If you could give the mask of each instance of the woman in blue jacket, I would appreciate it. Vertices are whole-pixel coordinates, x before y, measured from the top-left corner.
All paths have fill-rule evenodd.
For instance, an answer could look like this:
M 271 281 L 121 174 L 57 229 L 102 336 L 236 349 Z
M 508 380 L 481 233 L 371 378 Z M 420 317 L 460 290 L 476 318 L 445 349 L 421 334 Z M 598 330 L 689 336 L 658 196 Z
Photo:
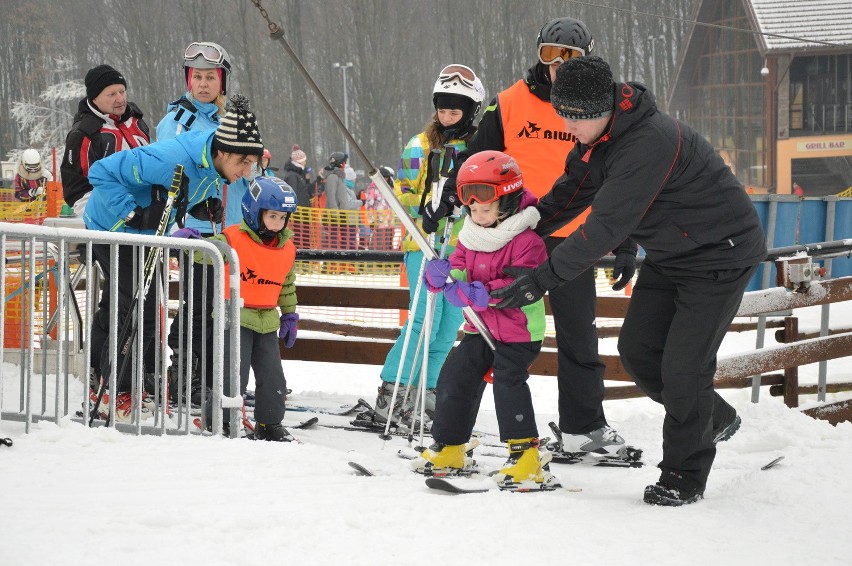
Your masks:
M 172 139 L 181 134 L 190 131 L 212 130 L 217 128 L 225 111 L 225 96 L 232 68 L 229 55 L 219 44 L 211 42 L 193 42 L 186 49 L 184 55 L 184 68 L 187 87 L 187 91 L 177 100 L 168 104 L 166 114 L 156 127 L 157 141 Z M 240 204 L 248 186 L 246 180 L 241 178 L 225 187 L 223 193 L 224 212 L 214 211 L 215 215 L 222 215 L 222 225 L 214 228 L 217 233 L 227 226 L 239 224 L 242 218 Z M 197 230 L 205 237 L 213 234 L 214 226 L 209 217 L 201 219 L 189 216 L 186 220 L 186 226 Z
M 187 90 L 179 99 L 168 104 L 165 117 L 157 124 L 156 132 L 158 141 L 171 139 L 190 131 L 216 130 L 224 113 L 225 97 L 232 67 L 230 58 L 224 47 L 212 42 L 192 42 L 184 51 L 184 72 Z M 212 348 L 206 347 L 206 363 L 200 364 L 203 344 L 212 342 L 212 324 L 204 326 L 206 332 L 202 334 L 202 322 L 204 315 L 212 311 L 212 292 L 203 288 L 203 270 L 208 269 L 207 281 L 212 282 L 211 267 L 189 262 L 193 270 L 193 303 L 188 303 L 189 286 L 185 286 L 180 308 L 183 314 L 176 319 L 184 322 L 170 326 L 168 343 L 173 353 L 171 393 L 173 401 L 177 401 L 180 388 L 177 376 L 184 375 L 185 362 L 189 356 L 179 354 L 188 351 L 185 344 L 181 344 L 180 336 L 189 337 L 188 324 L 192 320 L 193 330 L 191 372 L 191 398 L 194 405 L 201 404 L 201 385 L 203 381 L 212 387 Z M 212 236 L 229 226 L 239 224 L 242 218 L 240 204 L 248 186 L 247 181 L 242 178 L 223 186 L 221 200 L 214 202 L 211 210 L 203 210 L 200 219 L 187 214 L 185 221 L 186 227 L 195 229 L 204 237 Z
M 172 139 L 118 153 L 97 162 L 90 168 L 89 177 L 93 189 L 84 214 L 84 222 L 89 229 L 154 235 L 165 210 L 165 187 L 170 186 L 177 163 L 184 166 L 185 187 L 178 199 L 190 214 L 197 215 L 210 208 L 210 201 L 221 198 L 222 183 L 231 183 L 249 175 L 262 154 L 263 146 L 255 118 L 243 96 L 232 97 L 233 108 L 226 113 L 217 130 L 189 132 Z M 104 291 L 93 319 L 91 343 L 92 366 L 99 377 L 108 360 L 100 354 L 107 351 L 109 328 L 110 286 L 110 245 L 93 243 L 93 254 L 105 273 Z M 117 271 L 119 279 L 118 306 L 118 322 L 120 327 L 134 298 L 134 249 L 129 246 L 119 246 Z M 145 345 L 144 364 L 146 375 L 154 370 L 154 351 L 149 346 L 154 333 L 156 309 L 152 286 L 144 301 L 143 335 Z M 130 371 L 117 377 L 118 394 L 127 393 L 130 388 Z M 173 210 L 168 222 L 169 228 L 175 222 L 177 213 Z

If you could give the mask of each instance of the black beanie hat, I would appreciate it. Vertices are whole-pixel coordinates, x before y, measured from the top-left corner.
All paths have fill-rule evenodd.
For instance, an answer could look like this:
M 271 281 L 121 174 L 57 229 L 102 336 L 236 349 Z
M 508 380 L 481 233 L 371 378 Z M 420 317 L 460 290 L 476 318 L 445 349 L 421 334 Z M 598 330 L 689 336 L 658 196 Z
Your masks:
M 256 155 L 261 159 L 264 147 L 258 128 L 256 117 L 250 109 L 248 99 L 244 96 L 236 94 L 230 98 L 230 104 L 226 113 L 221 119 L 214 135 L 214 148 L 226 152 L 244 155 Z
M 571 119 L 590 119 L 597 118 L 614 109 L 614 85 L 610 68 L 606 61 L 596 56 L 571 58 L 559 66 L 551 91 L 551 104 L 559 115 Z
M 90 100 L 94 100 L 106 87 L 116 84 L 123 84 L 126 88 L 127 84 L 125 77 L 111 66 L 104 64 L 93 68 L 88 71 L 85 77 L 86 96 Z

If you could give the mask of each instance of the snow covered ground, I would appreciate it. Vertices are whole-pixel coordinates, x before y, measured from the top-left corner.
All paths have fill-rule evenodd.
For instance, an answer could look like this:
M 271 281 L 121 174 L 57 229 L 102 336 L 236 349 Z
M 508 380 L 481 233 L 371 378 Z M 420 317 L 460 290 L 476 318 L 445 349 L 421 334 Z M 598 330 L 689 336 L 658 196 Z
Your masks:
M 608 420 L 634 445 L 644 449 L 647 466 L 639 470 L 552 465 L 565 486 L 582 490 L 531 494 L 500 493 L 450 496 L 429 490 L 395 453 L 409 445 L 400 437 L 384 442 L 375 435 L 320 427 L 296 432 L 302 444 L 273 444 L 215 438 L 135 437 L 104 429 L 88 430 L 74 422 L 36 424 L 27 436 L 19 423 L 0 421 L 0 436 L 14 438 L 14 447 L 0 447 L 0 565 L 176 564 L 203 565 L 270 564 L 318 565 L 497 564 L 717 565 L 722 564 L 849 564 L 849 531 L 852 503 L 852 424 L 828 425 L 787 408 L 764 388 L 759 404 L 750 403 L 750 390 L 726 390 L 721 393 L 739 410 L 744 424 L 734 439 L 720 445 L 703 502 L 677 509 L 652 507 L 642 503 L 643 488 L 659 476 L 654 466 L 661 456 L 662 407 L 643 399 L 606 402 Z M 337 404 L 374 399 L 379 371 L 378 367 L 300 362 L 283 363 L 294 402 Z M 556 419 L 556 387 L 553 378 L 533 377 L 531 382 L 541 435 L 548 435 L 547 422 Z M 486 395 L 477 425 L 478 430 L 497 432 L 492 399 Z M 829 382 L 852 381 L 850 358 L 829 363 Z M 754 344 L 753 334 L 729 335 L 722 353 L 749 350 Z M 379 477 L 357 477 L 347 465 L 351 459 L 375 470 Z M 802 328 L 818 327 L 817 309 L 799 312 Z M 852 309 L 846 305 L 832 310 L 832 321 L 850 320 Z M 801 368 L 802 383 L 815 383 L 816 367 Z M 761 472 L 760 467 L 781 454 L 786 458 L 774 469 Z M 320 423 L 345 423 L 348 418 L 320 415 Z M 500 458 L 480 457 L 483 466 L 499 467 Z M 304 419 L 307 414 L 290 412 L 284 424 Z M 605 340 L 601 351 L 612 354 L 615 340 Z M 812 397 L 802 397 L 803 406 L 815 405 Z M 829 401 L 852 397 L 845 394 L 829 396 Z

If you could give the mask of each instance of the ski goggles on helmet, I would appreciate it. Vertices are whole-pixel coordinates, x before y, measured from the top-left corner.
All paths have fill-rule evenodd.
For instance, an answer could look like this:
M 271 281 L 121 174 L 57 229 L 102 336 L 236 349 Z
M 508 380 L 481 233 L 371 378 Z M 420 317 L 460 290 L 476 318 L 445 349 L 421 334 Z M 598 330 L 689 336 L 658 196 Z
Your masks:
M 42 167 L 40 163 L 25 163 L 24 166 L 25 171 L 29 172 L 30 173 L 36 173 L 40 171 Z
M 186 48 L 184 57 L 187 62 L 192 61 L 201 57 L 210 64 L 220 65 L 230 71 L 230 63 L 226 60 L 223 52 L 216 46 L 206 43 L 193 42 Z
M 563 63 L 571 59 L 585 56 L 585 50 L 577 47 L 551 43 L 541 43 L 539 46 L 539 58 L 540 62 L 546 65 L 550 65 L 558 62 Z
M 464 84 L 469 87 L 474 88 L 475 84 L 476 76 L 472 70 L 466 66 L 457 64 L 447 66 L 442 69 L 439 75 L 439 80 L 442 82 L 448 81 L 456 77 Z
M 512 183 L 496 185 L 494 184 L 480 182 L 476 183 L 462 184 L 457 187 L 457 194 L 462 204 L 469 207 L 473 202 L 477 202 L 481 204 L 488 204 L 497 200 L 507 194 L 514 192 L 520 188 L 523 184 L 520 179 Z

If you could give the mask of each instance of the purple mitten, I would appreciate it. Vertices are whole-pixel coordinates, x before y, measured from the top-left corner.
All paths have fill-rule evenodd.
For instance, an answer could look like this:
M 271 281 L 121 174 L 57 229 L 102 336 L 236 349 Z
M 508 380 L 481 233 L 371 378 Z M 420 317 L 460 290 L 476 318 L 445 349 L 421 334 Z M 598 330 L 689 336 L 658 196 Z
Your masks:
M 442 290 L 446 284 L 451 270 L 451 266 L 449 260 L 445 259 L 434 259 L 427 262 L 426 267 L 423 273 L 423 280 L 431 292 L 438 292 Z
M 186 228 L 181 228 L 172 233 L 171 236 L 176 238 L 199 239 L 203 239 L 199 231 L 193 228 L 188 228 L 184 227 Z
M 476 281 L 472 283 L 468 283 L 463 281 L 455 281 L 445 286 L 444 291 L 445 296 L 452 305 L 459 307 L 471 306 L 475 310 L 481 311 L 487 309 L 489 304 L 489 294 L 482 282 Z
M 294 345 L 297 336 L 299 315 L 298 313 L 288 313 L 282 315 L 280 319 L 280 327 L 278 335 L 280 339 L 284 340 L 284 344 L 286 348 L 290 348 Z

